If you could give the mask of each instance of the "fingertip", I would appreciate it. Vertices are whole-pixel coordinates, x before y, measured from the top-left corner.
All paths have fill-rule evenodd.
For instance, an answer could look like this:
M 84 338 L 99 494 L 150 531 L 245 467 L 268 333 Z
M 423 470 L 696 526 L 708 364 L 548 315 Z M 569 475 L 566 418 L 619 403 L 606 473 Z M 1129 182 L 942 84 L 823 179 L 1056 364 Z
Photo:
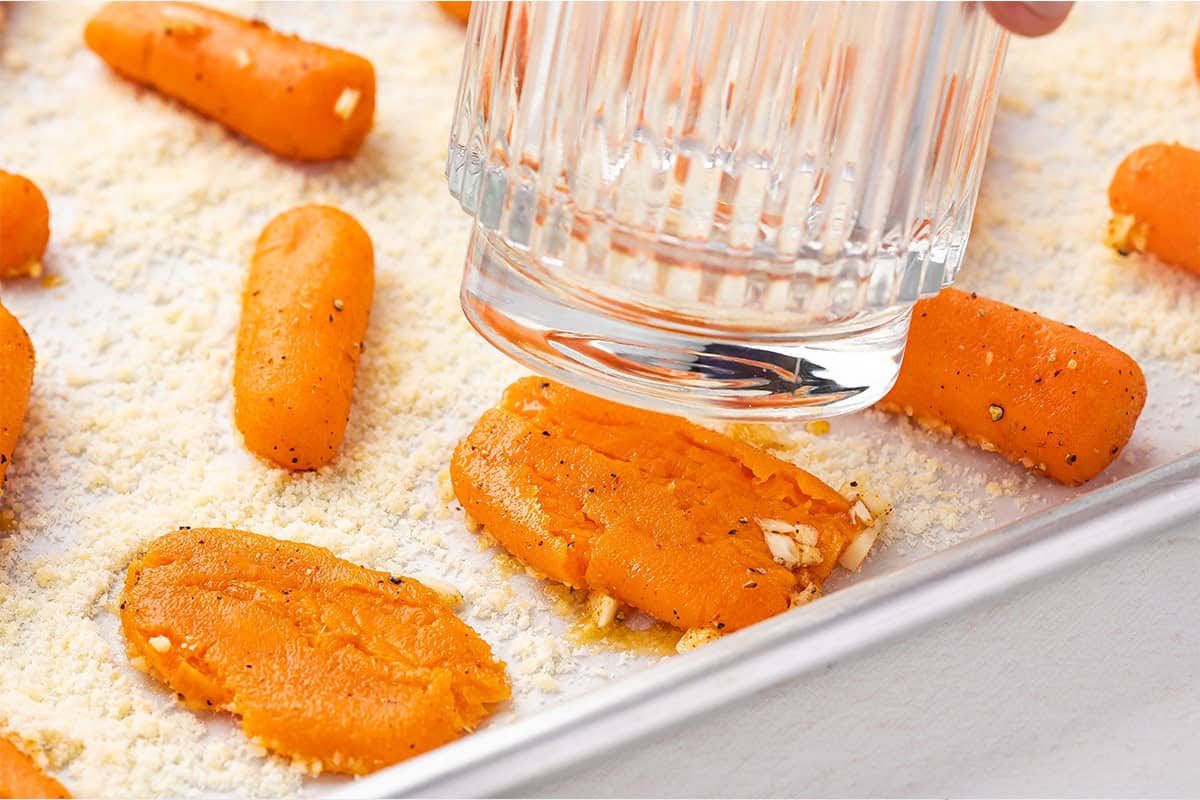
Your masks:
M 1074 3 L 1068 2 L 993 2 L 984 2 L 988 12 L 1001 26 L 1018 35 L 1032 37 L 1045 35 L 1057 29 L 1067 17 Z

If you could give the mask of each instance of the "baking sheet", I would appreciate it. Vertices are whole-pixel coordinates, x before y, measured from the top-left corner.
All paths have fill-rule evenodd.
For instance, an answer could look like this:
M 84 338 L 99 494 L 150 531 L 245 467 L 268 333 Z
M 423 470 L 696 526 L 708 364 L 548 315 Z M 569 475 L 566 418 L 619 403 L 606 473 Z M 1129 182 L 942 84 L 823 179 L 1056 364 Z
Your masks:
M 142 543 L 178 525 L 226 525 L 319 544 L 368 567 L 447 578 L 468 597 L 463 614 L 509 664 L 517 698 L 488 725 L 497 729 L 659 663 L 655 656 L 585 645 L 563 634 L 569 622 L 538 584 L 497 561 L 440 499 L 438 482 L 455 441 L 521 370 L 477 340 L 457 310 L 457 285 L 468 225 L 443 186 L 443 151 L 461 52 L 462 29 L 429 4 L 328 6 L 244 3 L 231 8 L 372 58 L 380 84 L 376 129 L 355 161 L 307 168 L 277 160 L 177 106 L 115 79 L 81 44 L 81 27 L 92 6 L 16 4 L 0 37 L 0 166 L 32 176 L 50 197 L 53 234 L 46 270 L 66 283 L 7 282 L 0 295 L 33 336 L 40 358 L 26 428 L 1 506 L 13 510 L 17 529 L 0 537 L 0 729 L 31 740 L 68 786 L 81 795 L 225 793 L 276 795 L 339 785 L 343 779 L 306 779 L 282 760 L 257 753 L 226 719 L 183 711 L 162 687 L 128 668 L 110 605 L 126 564 Z M 1187 6 L 1079 8 L 1061 35 L 1012 45 L 975 228 L 962 278 L 964 285 L 1098 333 L 1134 355 L 1146 370 L 1151 397 L 1130 447 L 1115 466 L 1086 488 L 1068 491 L 994 457 L 873 413 L 835 420 L 828 436 L 781 429 L 788 456 L 831 483 L 863 475 L 897 505 L 884 543 L 858 577 L 839 576 L 829 588 L 890 573 L 922 556 L 1178 458 L 1200 446 L 1195 400 L 1200 373 L 1199 280 L 1182 271 L 1110 254 L 1101 243 L 1107 182 L 1119 158 L 1138 144 L 1161 139 L 1198 143 L 1200 91 L 1187 63 L 1198 10 Z M 338 204 L 361 219 L 377 245 L 377 292 L 344 452 L 331 468 L 316 475 L 285 476 L 246 455 L 232 423 L 231 362 L 245 262 L 260 227 L 278 211 L 308 201 Z M 799 625 L 820 606 L 792 613 Z M 1113 53 L 1138 54 L 1115 67 Z

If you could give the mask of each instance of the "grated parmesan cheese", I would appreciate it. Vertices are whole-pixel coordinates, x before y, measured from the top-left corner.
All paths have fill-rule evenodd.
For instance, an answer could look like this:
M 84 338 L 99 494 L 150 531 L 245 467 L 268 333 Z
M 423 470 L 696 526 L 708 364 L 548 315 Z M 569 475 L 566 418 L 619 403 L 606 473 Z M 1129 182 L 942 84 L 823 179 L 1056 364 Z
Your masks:
M 490 537 L 470 535 L 445 471 L 454 443 L 522 370 L 480 342 L 458 311 L 457 290 L 470 224 L 446 192 L 443 170 L 446 127 L 460 63 L 462 28 L 425 5 L 234 6 L 241 14 L 263 13 L 278 27 L 359 52 L 372 60 L 389 98 L 359 156 L 320 167 L 283 163 L 179 105 L 117 79 L 81 46 L 79 31 L 90 9 L 71 4 L 29 4 L 12 16 L 0 46 L 1 163 L 17 164 L 46 191 L 54 216 L 45 270 L 68 281 L 50 290 L 32 282 L 5 282 L 0 293 L 34 338 L 39 360 L 33 396 L 0 511 L 0 734 L 20 736 L 78 796 L 291 795 L 341 780 L 294 770 L 220 718 L 194 716 L 127 655 L 112 606 L 129 562 L 148 540 L 180 525 L 226 525 L 326 546 L 343 558 L 394 574 L 443 575 L 467 601 L 461 613 L 511 666 L 515 703 L 489 725 L 500 725 L 657 660 L 629 653 L 601 653 L 563 637 L 564 622 L 539 584 L 498 564 Z M 967 287 L 1100 334 L 1142 362 L 1151 385 L 1150 405 L 1114 476 L 1160 463 L 1196 445 L 1184 425 L 1200 373 L 1200 299 L 1195 278 L 1136 254 L 1121 258 L 1103 245 L 1107 182 L 1123 155 L 1146 141 L 1187 139 L 1200 129 L 1200 104 L 1178 102 L 1195 81 L 1180 65 L 1196 26 L 1186 7 L 1105 7 L 1104 14 L 1078 8 L 1052 43 L 1012 40 L 989 161 L 961 279 Z M 372 234 L 378 259 L 375 303 L 342 454 L 320 474 L 288 475 L 247 456 L 232 423 L 232 354 L 246 264 L 262 225 L 281 210 L 305 202 L 333 203 L 354 214 Z M 931 435 L 916 421 L 870 411 L 839 420 L 833 429 L 754 425 L 735 430 L 831 483 L 864 481 L 895 505 L 865 571 L 941 548 L 1075 494 L 953 439 Z M 1112 80 L 1111 52 L 1138 52 Z M 804 590 L 791 601 L 802 605 L 817 593 Z

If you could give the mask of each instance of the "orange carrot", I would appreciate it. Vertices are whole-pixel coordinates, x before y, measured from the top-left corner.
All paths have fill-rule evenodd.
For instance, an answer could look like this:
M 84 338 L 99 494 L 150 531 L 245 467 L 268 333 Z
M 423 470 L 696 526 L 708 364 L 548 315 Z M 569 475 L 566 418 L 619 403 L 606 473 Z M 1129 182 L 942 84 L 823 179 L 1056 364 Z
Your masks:
M 1134 150 L 1119 166 L 1109 188 L 1109 200 L 1114 216 L 1109 225 L 1106 243 L 1123 254 L 1131 252 L 1150 252 L 1163 261 L 1200 273 L 1200 152 L 1177 144 L 1157 143 Z
M 195 4 L 168 2 L 109 3 L 86 25 L 85 43 L 122 76 L 153 88 L 214 119 L 280 156 L 302 160 L 325 160 L 349 156 L 358 150 L 372 125 L 375 96 L 375 78 L 372 63 L 357 55 L 275 32 L 261 21 L 244 19 Z
M 162 679 L 186 706 L 200 710 L 226 710 L 238 715 L 245 733 L 272 750 L 331 771 L 362 774 L 409 758 L 460 737 L 492 712 L 490 706 L 511 696 L 504 666 L 475 631 L 457 617 L 441 594 L 411 578 L 389 575 L 339 559 L 326 549 L 234 530 L 196 528 L 170 532 L 151 543 L 146 553 L 130 565 L 120 601 L 121 624 L 132 654 L 151 674 Z
M 1132 358 L 1095 336 L 1007 305 L 953 289 L 916 304 L 905 356 L 897 383 L 878 405 L 884 410 L 905 413 L 927 427 L 948 430 L 1066 485 L 1078 485 L 1096 476 L 1115 459 L 1129 440 L 1147 395 L 1143 372 Z
M 500 404 L 486 412 L 453 453 L 450 475 L 455 493 L 467 513 L 516 558 L 556 581 L 605 596 L 681 629 L 737 630 L 778 613 L 817 594 L 850 543 L 858 540 L 864 519 L 850 501 L 812 475 L 755 447 L 679 418 L 619 405 L 540 378 L 525 378 L 510 386 Z
M 468 22 L 472 3 L 468 0 L 437 0 L 437 3 L 446 13 L 464 23 Z
M 0 278 L 15 277 L 40 274 L 42 259 L 49 237 L 49 209 L 43 194 L 36 185 L 25 177 L 0 170 Z
M 15 446 L 21 430 L 32 384 L 35 362 L 35 356 L 33 346 L 27 334 L 16 318 L 0 304 L 0 495 L 3 491 L 3 483 L 7 469 L 12 460 Z
M 26 755 L 4 738 L 0 736 L 0 798 L 69 798 L 70 794 L 58 781 L 42 772 Z
M 243 297 L 243 311 L 237 341 L 234 381 L 236 423 L 252 453 L 288 469 L 315 469 L 329 462 L 338 453 L 349 416 L 355 375 L 368 322 L 374 286 L 373 245 L 367 233 L 352 216 L 333 208 L 311 204 L 283 213 L 270 222 L 259 237 Z

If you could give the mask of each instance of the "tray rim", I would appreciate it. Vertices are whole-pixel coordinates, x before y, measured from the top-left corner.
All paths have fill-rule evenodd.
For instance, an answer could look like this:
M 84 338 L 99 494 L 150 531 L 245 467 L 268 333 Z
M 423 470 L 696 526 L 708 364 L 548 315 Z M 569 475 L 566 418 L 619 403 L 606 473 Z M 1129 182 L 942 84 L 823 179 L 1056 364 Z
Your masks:
M 486 730 L 336 789 L 328 797 L 495 796 L 533 777 L 561 770 L 667 727 L 710 712 L 750 694 L 818 670 L 835 661 L 881 645 L 1039 579 L 1097 560 L 1113 549 L 1200 516 L 1200 448 L 1170 462 L 1129 477 L 1052 508 L 1008 523 L 883 575 L 848 586 L 798 613 L 782 614 L 696 650 L 549 707 L 502 727 Z

